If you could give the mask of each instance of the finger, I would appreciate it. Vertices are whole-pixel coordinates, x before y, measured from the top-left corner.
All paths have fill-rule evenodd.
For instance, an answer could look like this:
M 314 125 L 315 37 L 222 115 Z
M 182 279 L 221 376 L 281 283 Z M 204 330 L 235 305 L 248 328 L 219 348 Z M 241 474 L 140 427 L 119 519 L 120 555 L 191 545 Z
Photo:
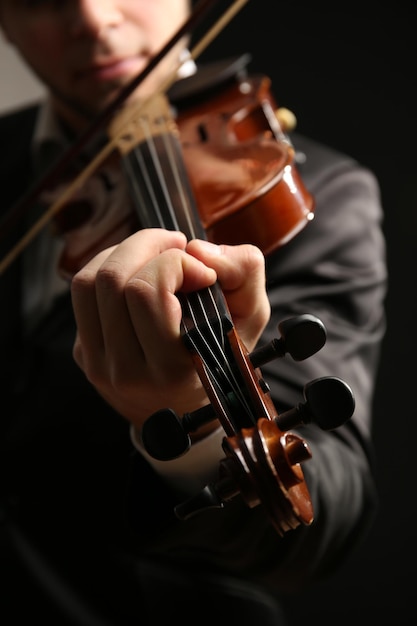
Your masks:
M 141 354 L 128 313 L 124 297 L 124 286 L 134 273 L 151 258 L 171 246 L 185 247 L 185 237 L 180 233 L 164 231 L 160 229 L 139 231 L 118 245 L 103 251 L 95 257 L 79 272 L 74 277 L 72 283 L 73 304 L 78 328 L 78 336 L 74 349 L 74 356 L 92 380 L 100 379 L 101 371 L 108 371 L 116 378 L 125 378 L 127 384 L 129 371 L 131 377 L 135 376 L 135 364 L 140 365 Z
M 187 252 L 216 270 L 218 279 L 226 298 L 235 326 L 242 335 L 242 339 L 252 343 L 258 339 L 270 316 L 270 305 L 265 286 L 265 261 L 263 253 L 255 246 L 248 244 L 244 244 L 236 246 L 216 245 L 205 241 L 193 240 L 187 246 Z
M 181 366 L 189 363 L 189 356 L 185 357 L 186 353 L 180 337 L 180 326 L 182 314 L 181 307 L 176 293 L 180 291 L 195 291 L 213 284 L 216 279 L 215 271 L 191 256 L 179 250 L 168 250 L 147 264 L 145 268 L 131 279 L 126 286 L 126 300 L 132 322 L 146 357 L 149 362 L 168 371 L 176 364 L 175 376 L 181 371 Z
M 101 361 L 104 357 L 104 340 L 101 326 L 100 315 L 98 309 L 96 296 L 95 279 L 97 272 L 102 263 L 111 252 L 113 248 L 103 251 L 96 256 L 81 270 L 74 276 L 71 282 L 71 290 L 72 304 L 77 327 L 77 335 L 73 351 L 73 355 L 77 363 L 85 371 L 88 367 L 88 354 L 96 354 Z

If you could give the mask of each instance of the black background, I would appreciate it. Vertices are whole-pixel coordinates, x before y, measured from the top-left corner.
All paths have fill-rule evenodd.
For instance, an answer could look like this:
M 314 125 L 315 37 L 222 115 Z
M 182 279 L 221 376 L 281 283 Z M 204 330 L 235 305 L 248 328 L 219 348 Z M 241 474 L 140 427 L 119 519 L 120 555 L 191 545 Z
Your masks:
M 416 544 L 414 459 L 416 442 L 415 373 L 416 332 L 415 271 L 417 264 L 417 195 L 415 187 L 416 103 L 415 89 L 416 46 L 415 21 L 410 4 L 406 10 L 397 3 L 283 3 L 272 0 L 252 0 L 239 13 L 203 55 L 202 61 L 248 52 L 252 55 L 251 70 L 269 75 L 278 104 L 292 109 L 298 118 L 297 130 L 352 155 L 375 172 L 380 184 L 384 209 L 390 282 L 387 303 L 387 328 L 376 393 L 374 434 L 378 456 L 380 503 L 379 515 L 368 540 L 335 577 L 305 593 L 297 604 L 295 626 L 311 619 L 322 626 L 362 624 L 403 626 L 413 620 Z

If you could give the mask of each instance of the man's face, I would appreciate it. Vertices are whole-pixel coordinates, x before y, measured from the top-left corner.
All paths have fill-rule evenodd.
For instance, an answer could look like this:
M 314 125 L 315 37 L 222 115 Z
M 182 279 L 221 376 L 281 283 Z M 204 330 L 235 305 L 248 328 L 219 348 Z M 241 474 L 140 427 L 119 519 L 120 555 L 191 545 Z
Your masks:
M 189 0 L 0 0 L 0 24 L 7 38 L 32 70 L 51 92 L 55 103 L 61 112 L 72 111 L 87 117 L 93 116 L 109 104 L 119 90 L 146 67 L 150 60 L 180 27 L 188 16 Z M 177 62 L 180 47 L 177 47 L 141 87 L 141 94 L 151 93 L 160 82 L 158 76 L 168 72 Z

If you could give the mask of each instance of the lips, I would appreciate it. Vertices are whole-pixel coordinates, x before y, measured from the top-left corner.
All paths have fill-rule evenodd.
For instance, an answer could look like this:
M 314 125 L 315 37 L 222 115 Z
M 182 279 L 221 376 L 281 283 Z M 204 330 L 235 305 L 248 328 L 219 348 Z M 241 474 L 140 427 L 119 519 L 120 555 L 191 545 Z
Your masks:
M 140 71 L 144 64 L 136 57 L 127 57 L 123 58 L 109 59 L 105 61 L 91 64 L 90 66 L 77 72 L 77 78 L 90 80 L 100 82 L 102 82 L 129 77 Z

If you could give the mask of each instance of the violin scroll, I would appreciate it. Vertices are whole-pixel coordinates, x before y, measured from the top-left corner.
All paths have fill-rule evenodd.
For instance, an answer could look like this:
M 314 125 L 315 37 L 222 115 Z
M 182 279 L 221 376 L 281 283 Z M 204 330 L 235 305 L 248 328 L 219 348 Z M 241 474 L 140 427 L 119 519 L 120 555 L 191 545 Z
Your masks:
M 212 403 L 179 418 L 171 409 L 160 410 L 148 418 L 142 429 L 142 442 L 148 453 L 159 460 L 173 459 L 187 452 L 191 445 L 190 433 L 218 417 L 226 433 L 222 446 L 225 456 L 220 462 L 217 482 L 208 485 L 199 493 L 176 507 L 175 512 L 180 519 L 186 519 L 208 508 L 220 508 L 239 494 L 251 509 L 262 503 L 279 535 L 302 524 L 309 525 L 313 519 L 313 511 L 301 464 L 312 457 L 307 443 L 290 429 L 313 422 L 325 430 L 337 428 L 352 416 L 355 405 L 354 396 L 349 386 L 339 378 L 329 376 L 313 380 L 304 387 L 304 402 L 278 416 L 270 397 L 268 386 L 262 377 L 258 365 L 288 353 L 296 360 L 303 360 L 318 351 L 325 342 L 325 327 L 319 319 L 311 315 L 303 315 L 280 322 L 281 337 L 249 354 L 233 333 L 231 340 L 240 369 L 245 372 L 244 379 L 245 388 L 253 393 L 254 410 L 259 416 L 253 425 L 235 428 L 231 418 L 224 412 L 224 398 L 219 398 L 213 385 L 207 384 L 206 389 L 214 391 L 210 396 Z
M 273 525 L 280 535 L 300 524 L 310 525 L 314 517 L 312 505 L 305 482 L 301 464 L 312 457 L 309 446 L 303 438 L 288 430 L 297 426 L 313 422 L 325 430 L 336 428 L 349 419 L 353 413 L 355 404 L 351 389 L 344 381 L 335 377 L 323 377 L 310 382 L 304 388 L 305 402 L 273 419 L 260 418 L 255 428 L 243 428 L 235 436 L 224 437 L 222 446 L 226 456 L 220 462 L 217 482 L 209 484 L 199 493 L 177 506 L 175 510 L 177 516 L 184 520 L 208 508 L 222 508 L 231 500 L 240 495 L 251 509 L 260 504 L 265 508 Z M 176 414 L 169 410 L 157 412 L 145 422 L 142 440 L 149 454 L 164 461 L 187 452 L 191 444 L 188 433 L 197 429 L 201 425 L 216 418 L 210 405 L 192 414 L 186 414 L 181 421 Z

